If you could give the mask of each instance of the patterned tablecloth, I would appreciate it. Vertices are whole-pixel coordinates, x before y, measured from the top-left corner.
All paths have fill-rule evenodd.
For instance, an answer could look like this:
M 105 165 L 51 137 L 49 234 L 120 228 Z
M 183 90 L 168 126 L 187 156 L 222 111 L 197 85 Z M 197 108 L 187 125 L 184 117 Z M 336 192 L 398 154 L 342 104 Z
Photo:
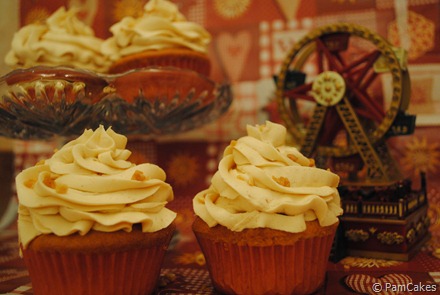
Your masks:
M 435 257 L 430 245 L 433 241 L 429 241 L 414 258 L 407 262 L 366 258 L 346 257 L 336 263 L 329 262 L 325 285 L 315 294 L 363 294 L 366 289 L 366 283 L 369 278 L 384 284 L 392 279 L 406 285 L 409 281 L 410 286 L 431 286 L 437 292 L 426 291 L 401 293 L 392 293 L 378 292 L 369 294 L 440 294 L 440 259 Z M 178 228 L 165 259 L 156 294 L 215 294 L 206 267 L 204 258 L 189 227 L 191 220 L 188 215 L 189 211 L 184 210 L 178 221 Z M 30 280 L 22 259 L 18 256 L 16 228 L 14 224 L 10 228 L 0 233 L 0 294 L 33 294 Z

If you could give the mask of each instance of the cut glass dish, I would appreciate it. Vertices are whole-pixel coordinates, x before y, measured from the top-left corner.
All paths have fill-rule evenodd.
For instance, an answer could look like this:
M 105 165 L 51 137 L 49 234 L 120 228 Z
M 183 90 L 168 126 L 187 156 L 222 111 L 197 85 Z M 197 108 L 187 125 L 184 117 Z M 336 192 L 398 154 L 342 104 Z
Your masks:
M 63 67 L 34 67 L 29 69 L 15 70 L 0 78 L 0 135 L 18 139 L 46 139 L 55 136 L 75 136 L 80 134 L 87 128 L 95 128 L 102 124 L 106 127 L 111 126 L 114 131 L 127 135 L 142 135 L 150 137 L 180 133 L 200 127 L 215 120 L 227 111 L 232 101 L 231 89 L 228 83 L 217 83 L 193 71 L 170 68 L 148 68 L 138 69 L 115 75 L 98 74 L 93 72 Z

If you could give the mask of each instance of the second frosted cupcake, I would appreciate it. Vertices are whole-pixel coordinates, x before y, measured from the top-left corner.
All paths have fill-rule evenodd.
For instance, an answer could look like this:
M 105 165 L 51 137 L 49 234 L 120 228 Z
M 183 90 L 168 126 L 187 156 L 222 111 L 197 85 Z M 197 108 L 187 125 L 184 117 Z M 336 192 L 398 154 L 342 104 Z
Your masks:
M 339 177 L 329 171 L 316 168 L 313 160 L 304 157 L 296 148 L 285 145 L 286 131 L 284 126 L 268 122 L 261 126 L 247 126 L 248 135 L 232 142 L 226 149 L 217 171 L 213 177 L 211 186 L 194 197 L 193 204 L 197 217 L 193 225 L 193 229 L 206 259 L 211 278 L 215 288 L 222 293 L 233 294 L 309 294 L 317 290 L 324 282 L 327 263 L 335 232 L 339 222 L 338 216 L 342 214 L 339 195 L 337 189 Z
M 172 67 L 194 71 L 208 77 L 211 65 L 207 52 L 207 48 L 212 36 L 201 26 L 193 22 L 188 21 L 179 11 L 175 4 L 166 0 L 151 0 L 145 5 L 141 16 L 137 18 L 131 17 L 126 17 L 111 27 L 112 36 L 103 43 L 103 50 L 113 62 L 109 69 L 109 73 L 120 73 L 137 68 L 154 67 Z

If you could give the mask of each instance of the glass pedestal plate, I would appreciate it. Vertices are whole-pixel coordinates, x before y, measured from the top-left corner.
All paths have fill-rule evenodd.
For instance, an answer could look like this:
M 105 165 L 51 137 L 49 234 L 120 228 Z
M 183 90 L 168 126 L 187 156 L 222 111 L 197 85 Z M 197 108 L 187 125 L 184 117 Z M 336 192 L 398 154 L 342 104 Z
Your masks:
M 142 68 L 115 75 L 98 74 L 93 72 L 62 67 L 34 67 L 28 69 L 12 71 L 0 79 L 0 135 L 11 138 L 27 140 L 32 139 L 47 139 L 57 136 L 77 136 L 87 128 L 95 128 L 100 125 L 111 126 L 114 131 L 126 135 L 141 135 L 147 137 L 175 134 L 191 130 L 213 121 L 227 111 L 232 101 L 230 86 L 226 83 L 222 84 L 213 81 L 204 76 L 192 71 L 173 68 Z

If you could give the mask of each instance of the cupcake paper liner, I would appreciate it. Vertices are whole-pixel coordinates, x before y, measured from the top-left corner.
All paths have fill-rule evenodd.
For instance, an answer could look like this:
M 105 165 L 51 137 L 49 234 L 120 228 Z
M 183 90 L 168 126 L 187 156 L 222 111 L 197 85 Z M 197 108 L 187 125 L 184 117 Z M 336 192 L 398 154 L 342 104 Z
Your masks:
M 294 243 L 286 245 L 258 246 L 240 245 L 219 240 L 215 241 L 206 237 L 203 233 L 195 232 L 201 248 L 205 256 L 209 272 L 214 286 L 218 291 L 228 294 L 309 294 L 317 290 L 324 283 L 327 263 L 333 240 L 335 234 L 319 237 L 301 239 Z
M 47 252 L 28 250 L 23 250 L 23 257 L 28 268 L 32 283 L 32 287 L 35 295 L 56 295 L 101 294 L 142 295 L 152 293 L 156 287 L 166 247 L 158 246 L 145 249 L 141 249 L 122 252 L 94 254 Z

